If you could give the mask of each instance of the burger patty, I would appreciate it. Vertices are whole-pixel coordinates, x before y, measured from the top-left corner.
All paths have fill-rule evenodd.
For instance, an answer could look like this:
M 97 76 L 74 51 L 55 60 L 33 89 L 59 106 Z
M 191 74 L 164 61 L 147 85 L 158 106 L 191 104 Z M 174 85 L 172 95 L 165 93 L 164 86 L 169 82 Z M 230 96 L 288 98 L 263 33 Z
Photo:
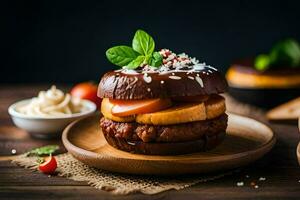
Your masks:
M 116 122 L 109 119 L 103 117 L 100 121 L 100 125 L 104 134 L 109 134 L 112 136 L 125 139 L 129 141 L 133 141 L 154 142 L 181 142 L 197 140 L 202 138 L 214 135 L 220 132 L 224 132 L 227 127 L 227 122 L 228 118 L 226 114 L 224 114 L 216 118 L 208 120 L 187 123 L 172 125 L 153 125 L 141 124 L 134 122 Z

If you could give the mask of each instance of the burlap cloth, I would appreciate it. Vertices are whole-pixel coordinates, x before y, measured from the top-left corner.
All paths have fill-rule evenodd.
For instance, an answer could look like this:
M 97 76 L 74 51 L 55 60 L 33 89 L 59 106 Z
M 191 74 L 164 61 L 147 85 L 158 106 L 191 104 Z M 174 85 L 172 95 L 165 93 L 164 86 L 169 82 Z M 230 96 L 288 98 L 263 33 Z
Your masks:
M 65 153 L 56 156 L 58 167 L 57 169 L 58 175 L 77 181 L 84 181 L 96 188 L 110 192 L 114 194 L 122 195 L 131 193 L 140 192 L 146 194 L 154 194 L 172 189 L 179 190 L 190 186 L 219 178 L 232 173 L 232 172 L 219 173 L 217 174 L 185 176 L 170 177 L 148 176 L 139 176 L 119 174 L 98 169 L 92 168 L 75 159 L 69 153 Z M 254 107 L 242 104 L 227 96 L 226 95 L 227 111 L 248 116 L 263 120 L 262 117 L 262 111 Z M 21 166 L 32 169 L 37 170 L 36 157 L 26 157 L 25 155 L 21 155 L 12 161 Z

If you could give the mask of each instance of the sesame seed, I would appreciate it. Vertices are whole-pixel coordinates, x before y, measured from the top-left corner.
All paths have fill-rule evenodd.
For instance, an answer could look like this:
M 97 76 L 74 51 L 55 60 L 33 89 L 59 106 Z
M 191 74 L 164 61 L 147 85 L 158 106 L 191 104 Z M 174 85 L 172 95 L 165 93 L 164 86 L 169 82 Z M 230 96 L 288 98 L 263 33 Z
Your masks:
M 164 83 L 163 79 L 162 81 L 160 81 L 161 84 L 165 84 Z
M 203 82 L 201 78 L 197 76 L 196 79 L 196 80 L 200 85 L 201 87 L 205 87 L 204 86 Z
M 169 76 L 170 79 L 179 80 L 182 78 L 178 76 Z
M 267 179 L 265 177 L 261 177 L 260 176 L 259 181 L 265 181 Z
M 152 90 L 149 88 L 147 88 L 147 91 L 150 92 Z
M 196 70 L 204 70 L 204 65 L 200 64 L 197 64 L 192 67 Z
M 188 76 L 189 79 L 194 80 L 194 77 L 190 76 Z
M 257 185 L 255 185 L 254 188 L 257 189 L 260 187 Z
M 207 66 L 205 66 L 215 71 L 217 71 L 217 69 L 209 65 Z
M 247 175 L 244 177 L 248 178 L 251 176 Z
M 150 76 L 149 77 L 147 73 L 145 73 L 143 77 L 144 81 L 147 83 L 151 83 L 152 79 Z

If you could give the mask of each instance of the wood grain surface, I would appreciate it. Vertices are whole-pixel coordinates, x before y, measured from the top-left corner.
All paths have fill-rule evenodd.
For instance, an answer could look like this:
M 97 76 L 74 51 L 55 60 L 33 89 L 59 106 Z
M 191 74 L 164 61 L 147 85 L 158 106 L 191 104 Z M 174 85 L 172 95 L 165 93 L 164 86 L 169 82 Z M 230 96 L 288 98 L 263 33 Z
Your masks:
M 277 135 L 278 140 L 272 151 L 261 159 L 254 163 L 229 176 L 213 181 L 196 185 L 190 188 L 178 191 L 170 191 L 151 196 L 136 194 L 125 196 L 115 196 L 103 191 L 97 190 L 82 182 L 76 182 L 60 177 L 53 176 L 49 177 L 40 173 L 21 168 L 13 164 L 9 161 L 0 161 L 0 199 L 87 199 L 200 199 L 204 200 L 208 199 L 227 200 L 258 199 L 270 199 L 274 200 L 291 199 L 298 200 L 300 196 L 300 168 L 298 164 L 296 153 L 296 149 L 300 136 L 297 124 L 271 123 L 270 126 Z M 0 156 L 11 156 L 11 150 L 16 149 L 17 153 L 21 153 L 35 147 L 47 144 L 61 143 L 57 140 L 46 141 L 30 138 L 27 133 L 14 127 L 7 113 L 7 107 L 13 102 L 36 95 L 39 90 L 45 89 L 50 85 L 1 85 L 0 90 Z M 236 186 L 238 182 L 244 182 L 244 186 L 240 187 Z M 251 186 L 251 182 L 255 182 L 259 187 L 255 188 Z M 266 181 L 259 181 L 259 178 L 266 178 Z

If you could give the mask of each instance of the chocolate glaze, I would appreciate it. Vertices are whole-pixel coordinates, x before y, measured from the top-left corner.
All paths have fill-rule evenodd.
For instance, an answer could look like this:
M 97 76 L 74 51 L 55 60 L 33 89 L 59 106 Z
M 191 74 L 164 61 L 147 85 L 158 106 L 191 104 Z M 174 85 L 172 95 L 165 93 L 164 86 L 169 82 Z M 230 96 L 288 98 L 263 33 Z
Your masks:
M 203 69 L 197 70 L 180 70 L 161 73 L 162 72 L 149 72 L 145 75 L 146 71 L 138 71 L 133 74 L 124 73 L 124 71 L 112 71 L 105 74 L 100 81 L 98 89 L 98 96 L 102 98 L 121 99 L 126 100 L 160 98 L 166 98 L 182 96 L 211 95 L 225 92 L 227 88 L 227 83 L 223 75 L 213 68 L 205 67 Z

